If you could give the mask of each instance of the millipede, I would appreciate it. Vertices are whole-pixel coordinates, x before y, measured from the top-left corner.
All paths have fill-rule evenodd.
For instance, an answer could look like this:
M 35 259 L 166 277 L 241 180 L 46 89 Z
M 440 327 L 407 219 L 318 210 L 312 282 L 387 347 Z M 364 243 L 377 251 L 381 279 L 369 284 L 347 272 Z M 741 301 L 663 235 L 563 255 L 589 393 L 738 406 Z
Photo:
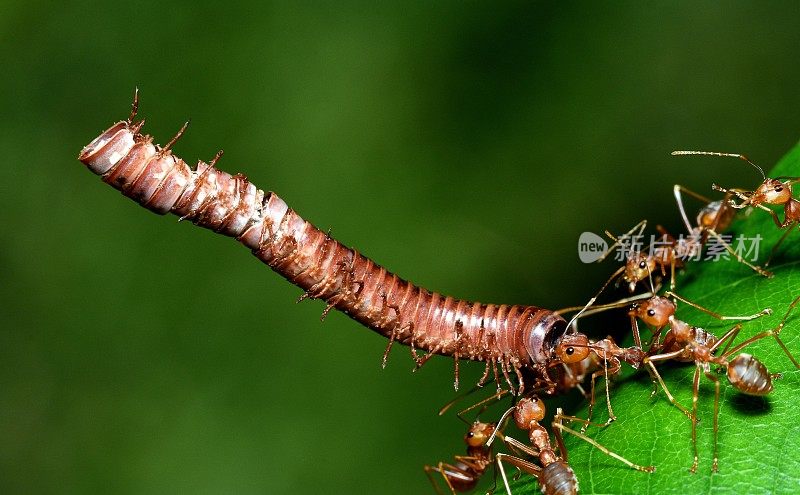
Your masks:
M 451 356 L 454 360 L 455 375 L 454 388 L 459 389 L 459 360 L 483 361 L 486 365 L 479 385 L 492 378 L 500 388 L 501 379 L 520 394 L 526 381 L 554 392 L 556 384 L 548 370 L 559 364 L 581 361 L 589 352 L 585 335 L 569 331 L 569 324 L 555 312 L 534 306 L 478 303 L 455 298 L 424 289 L 395 275 L 355 250 L 344 245 L 302 218 L 276 194 L 259 189 L 242 174 L 232 175 L 216 168 L 221 151 L 208 163 L 200 161 L 194 169 L 172 153 L 172 147 L 186 130 L 188 123 L 164 146 L 155 145 L 152 137 L 141 132 L 145 120 L 136 121 L 140 96 L 136 90 L 128 119 L 114 124 L 84 148 L 77 158 L 104 181 L 149 210 L 159 214 L 172 213 L 197 225 L 237 239 L 272 269 L 304 291 L 300 299 L 322 299 L 327 305 L 322 314 L 323 319 L 334 308 L 389 339 L 382 361 L 384 366 L 394 342 L 409 346 L 417 369 L 433 355 Z

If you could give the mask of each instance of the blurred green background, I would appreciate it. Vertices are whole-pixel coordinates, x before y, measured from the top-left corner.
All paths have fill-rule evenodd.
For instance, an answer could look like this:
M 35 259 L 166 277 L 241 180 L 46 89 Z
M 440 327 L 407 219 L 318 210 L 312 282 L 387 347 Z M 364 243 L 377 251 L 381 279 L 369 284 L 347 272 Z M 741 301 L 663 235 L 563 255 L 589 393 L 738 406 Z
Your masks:
M 431 288 L 469 299 L 559 307 L 584 302 L 614 266 L 586 266 L 577 261 L 576 240 L 582 231 L 622 230 L 645 217 L 681 232 L 670 187 L 677 182 L 707 192 L 712 181 L 747 187 L 758 182 L 756 173 L 734 160 L 669 157 L 672 149 L 738 151 L 769 167 L 800 138 L 799 64 L 800 10 L 794 2 L 658 3 L 393 3 L 74 2 L 66 3 L 5 1 L 0 8 L 0 147 L 3 151 L 0 250 L 0 493 L 433 493 L 420 467 L 462 453 L 464 427 L 452 416 L 437 418 L 436 410 L 453 397 L 451 360 L 435 359 L 414 375 L 406 349 L 396 348 L 385 371 L 378 366 L 386 341 L 337 313 L 320 325 L 321 302 L 293 303 L 300 293 L 229 239 L 150 214 L 99 181 L 74 159 L 80 149 L 111 123 L 127 116 L 133 87 L 139 85 L 147 131 L 163 143 L 191 116 L 192 125 L 175 150 L 189 162 L 227 150 L 219 166 L 277 192 L 306 218 L 405 277 Z M 464 372 L 463 384 L 482 371 L 480 365 Z

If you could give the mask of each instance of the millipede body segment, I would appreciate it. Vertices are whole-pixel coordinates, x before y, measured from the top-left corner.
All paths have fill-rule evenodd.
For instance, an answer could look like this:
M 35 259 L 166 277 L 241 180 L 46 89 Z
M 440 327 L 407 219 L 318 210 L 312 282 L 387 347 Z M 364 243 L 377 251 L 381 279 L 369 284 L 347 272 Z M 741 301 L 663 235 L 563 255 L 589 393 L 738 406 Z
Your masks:
M 136 101 L 131 119 L 114 124 L 80 152 L 79 159 L 106 182 L 143 206 L 159 214 L 171 212 L 198 225 L 237 239 L 274 270 L 306 292 L 302 296 L 327 301 L 326 311 L 336 308 L 389 339 L 389 348 L 396 341 L 410 346 L 419 366 L 432 354 L 450 355 L 457 359 L 484 361 L 488 364 L 482 381 L 486 379 L 491 365 L 497 378 L 499 368 L 508 383 L 511 371 L 522 381 L 521 369 L 537 369 L 549 381 L 546 370 L 553 358 L 555 346 L 566 334 L 566 321 L 551 311 L 532 306 L 482 304 L 457 299 L 424 289 L 398 277 L 354 250 L 345 246 L 302 218 L 274 193 L 259 189 L 240 174 L 231 175 L 214 167 L 217 157 L 209 164 L 202 161 L 193 169 L 169 150 L 173 141 L 164 148 L 154 144 L 152 138 L 139 132 L 143 123 L 135 121 Z M 416 349 L 428 351 L 428 356 L 416 358 Z

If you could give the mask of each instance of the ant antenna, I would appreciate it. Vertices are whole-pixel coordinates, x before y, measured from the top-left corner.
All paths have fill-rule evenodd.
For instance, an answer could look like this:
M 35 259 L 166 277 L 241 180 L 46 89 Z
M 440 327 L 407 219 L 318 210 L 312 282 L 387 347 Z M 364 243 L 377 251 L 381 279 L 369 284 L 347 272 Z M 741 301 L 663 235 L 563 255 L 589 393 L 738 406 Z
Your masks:
M 479 390 L 479 387 L 473 386 L 471 389 L 465 392 L 458 395 L 447 403 L 439 410 L 438 415 L 441 416 L 443 415 L 452 407 L 458 402 L 466 397 Z
M 571 318 L 567 325 L 567 329 L 571 328 L 575 322 L 596 300 L 598 296 L 593 296 L 588 302 L 582 309 Z
M 671 152 L 671 156 L 690 155 L 705 155 L 710 156 L 729 157 L 738 158 L 745 161 L 751 165 L 759 171 L 762 176 L 762 180 L 766 180 L 766 176 L 762 168 L 758 165 L 749 160 L 746 156 L 740 154 L 726 153 L 717 152 L 699 151 L 676 150 L 676 151 Z
M 515 406 L 513 406 L 506 411 L 505 411 L 498 421 L 497 426 L 492 433 L 492 434 L 487 441 L 486 444 L 487 447 L 491 445 L 495 438 L 497 434 L 503 427 L 503 423 L 507 420 L 509 415 L 515 410 Z
M 652 276 L 652 271 L 648 265 L 647 267 L 648 277 L 651 289 L 651 293 L 654 297 L 656 295 L 656 291 L 654 287 L 654 284 Z

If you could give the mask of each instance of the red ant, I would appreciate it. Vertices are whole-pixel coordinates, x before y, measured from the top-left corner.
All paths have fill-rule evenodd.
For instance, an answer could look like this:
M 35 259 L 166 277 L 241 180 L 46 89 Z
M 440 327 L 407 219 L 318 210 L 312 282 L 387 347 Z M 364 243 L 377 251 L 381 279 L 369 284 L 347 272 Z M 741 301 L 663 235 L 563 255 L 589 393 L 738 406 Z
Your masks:
M 439 462 L 436 466 L 424 465 L 424 470 L 439 495 L 443 494 L 434 478 L 434 473 L 439 473 L 453 494 L 470 491 L 476 486 L 480 478 L 494 461 L 491 450 L 491 446 L 486 444 L 497 430 L 497 424 L 476 421 L 470 425 L 464 440 L 467 445 L 467 455 L 456 455 L 454 463 Z
M 656 470 L 654 466 L 640 466 L 611 451 L 594 440 L 564 425 L 563 420 L 589 423 L 581 419 L 564 415 L 559 407 L 552 423 L 558 455 L 553 447 L 549 433 L 540 423 L 544 419 L 546 411 L 544 403 L 536 397 L 525 397 L 504 413 L 498 424 L 502 424 L 512 412 L 517 427 L 528 432 L 531 447 L 496 430 L 495 435 L 500 437 L 508 447 L 522 455 L 538 459 L 538 464 L 524 458 L 503 453 L 496 454 L 495 458 L 508 494 L 512 495 L 503 463 L 511 464 L 519 470 L 537 477 L 543 495 L 562 495 L 576 494 L 578 490 L 578 482 L 573 470 L 569 465 L 562 437 L 562 432 L 570 433 L 586 441 L 604 453 L 636 470 L 650 473 Z M 493 437 L 486 443 L 491 444 Z
M 583 312 L 582 317 L 633 303 L 628 312 L 635 346 L 625 348 L 619 347 L 611 337 L 587 345 L 603 362 L 603 370 L 592 373 L 587 422 L 591 420 L 595 403 L 595 380 L 601 376 L 605 377 L 606 399 L 610 419 L 602 426 L 606 426 L 616 419 L 611 406 L 609 387 L 609 375 L 616 376 L 621 370 L 621 362 L 624 361 L 637 370 L 645 360 L 646 355 L 658 352 L 669 352 L 677 348 L 674 334 L 668 331 L 663 343 L 660 342 L 660 335 L 675 313 L 677 306 L 671 298 L 685 303 L 722 321 L 729 320 L 749 321 L 772 313 L 771 309 L 767 308 L 755 314 L 746 316 L 724 316 L 669 291 L 663 296 L 656 295 L 651 278 L 651 297 L 643 299 L 641 295 L 598 306 Z M 651 329 L 653 336 L 647 354 L 643 351 L 638 323 L 640 319 Z M 696 328 L 695 340 L 705 345 L 713 345 L 716 341 L 716 336 L 700 328 Z M 668 399 L 680 409 L 687 413 L 674 399 L 667 390 Z M 693 361 L 692 357 L 678 356 L 674 360 L 683 361 Z M 572 310 L 576 308 L 566 308 L 560 311 Z M 583 426 L 582 433 L 587 428 Z
M 778 228 L 787 230 L 773 248 L 772 253 L 764 266 L 768 265 L 777 249 L 793 229 L 800 221 L 800 202 L 792 197 L 792 186 L 800 181 L 800 177 L 788 177 L 768 178 L 762 168 L 741 154 L 700 151 L 674 151 L 672 155 L 705 155 L 738 158 L 752 165 L 762 175 L 762 183 L 753 191 L 747 191 L 733 188 L 727 189 L 713 183 L 712 188 L 730 195 L 734 195 L 743 201 L 737 204 L 733 201 L 729 201 L 729 205 L 735 209 L 742 209 L 749 206 L 761 209 L 769 213 Z M 776 213 L 765 205 L 784 206 L 784 219 L 782 222 Z
M 792 302 L 780 323 L 776 328 L 757 334 L 732 348 L 728 349 L 741 329 L 741 324 L 736 325 L 718 339 L 714 339 L 713 335 L 698 327 L 694 327 L 674 317 L 674 307 L 666 304 L 654 304 L 648 306 L 648 317 L 653 324 L 660 329 L 670 327 L 663 343 L 655 348 L 643 361 L 649 367 L 655 386 L 653 394 L 657 392 L 656 380 L 660 385 L 671 403 L 692 420 L 692 441 L 694 449 L 694 459 L 690 471 L 696 472 L 698 460 L 696 431 L 697 423 L 697 407 L 700 376 L 701 372 L 714 383 L 715 389 L 714 418 L 714 454 L 712 471 L 718 471 L 718 453 L 717 445 L 720 387 L 720 380 L 711 371 L 711 366 L 716 365 L 726 370 L 728 381 L 738 390 L 749 395 L 766 395 L 773 389 L 772 380 L 776 375 L 770 374 L 761 362 L 751 355 L 743 353 L 731 358 L 735 354 L 747 346 L 763 338 L 772 336 L 796 367 L 800 369 L 799 365 L 779 336 L 794 306 L 800 301 L 799 297 Z M 693 381 L 693 400 L 691 413 L 675 400 L 655 367 L 654 363 L 668 360 L 693 360 L 696 366 Z M 723 344 L 725 344 L 721 355 L 715 357 L 714 352 Z
M 726 191 L 726 197 L 722 200 L 713 201 L 680 185 L 675 184 L 672 189 L 683 222 L 689 234 L 675 239 L 662 226 L 656 226 L 659 233 L 658 242 L 652 245 L 649 254 L 635 248 L 632 242 L 627 254 L 625 265 L 611 275 L 612 279 L 619 276 L 628 284 L 629 292 L 633 292 L 637 284 L 647 278 L 648 274 L 659 268 L 662 276 L 666 276 L 668 269 L 670 274 L 670 289 L 675 290 L 675 270 L 683 267 L 685 260 L 700 258 L 703 248 L 711 237 L 739 262 L 766 277 L 771 277 L 772 273 L 748 262 L 738 253 L 717 232 L 726 229 L 731 223 L 735 210 L 731 208 L 730 193 Z M 602 262 L 616 246 L 641 237 L 648 222 L 644 219 L 622 236 L 617 237 L 607 231 L 606 233 L 614 242 L 609 250 L 596 261 Z M 694 225 L 690 222 L 683 203 L 683 193 L 705 203 L 696 216 Z

